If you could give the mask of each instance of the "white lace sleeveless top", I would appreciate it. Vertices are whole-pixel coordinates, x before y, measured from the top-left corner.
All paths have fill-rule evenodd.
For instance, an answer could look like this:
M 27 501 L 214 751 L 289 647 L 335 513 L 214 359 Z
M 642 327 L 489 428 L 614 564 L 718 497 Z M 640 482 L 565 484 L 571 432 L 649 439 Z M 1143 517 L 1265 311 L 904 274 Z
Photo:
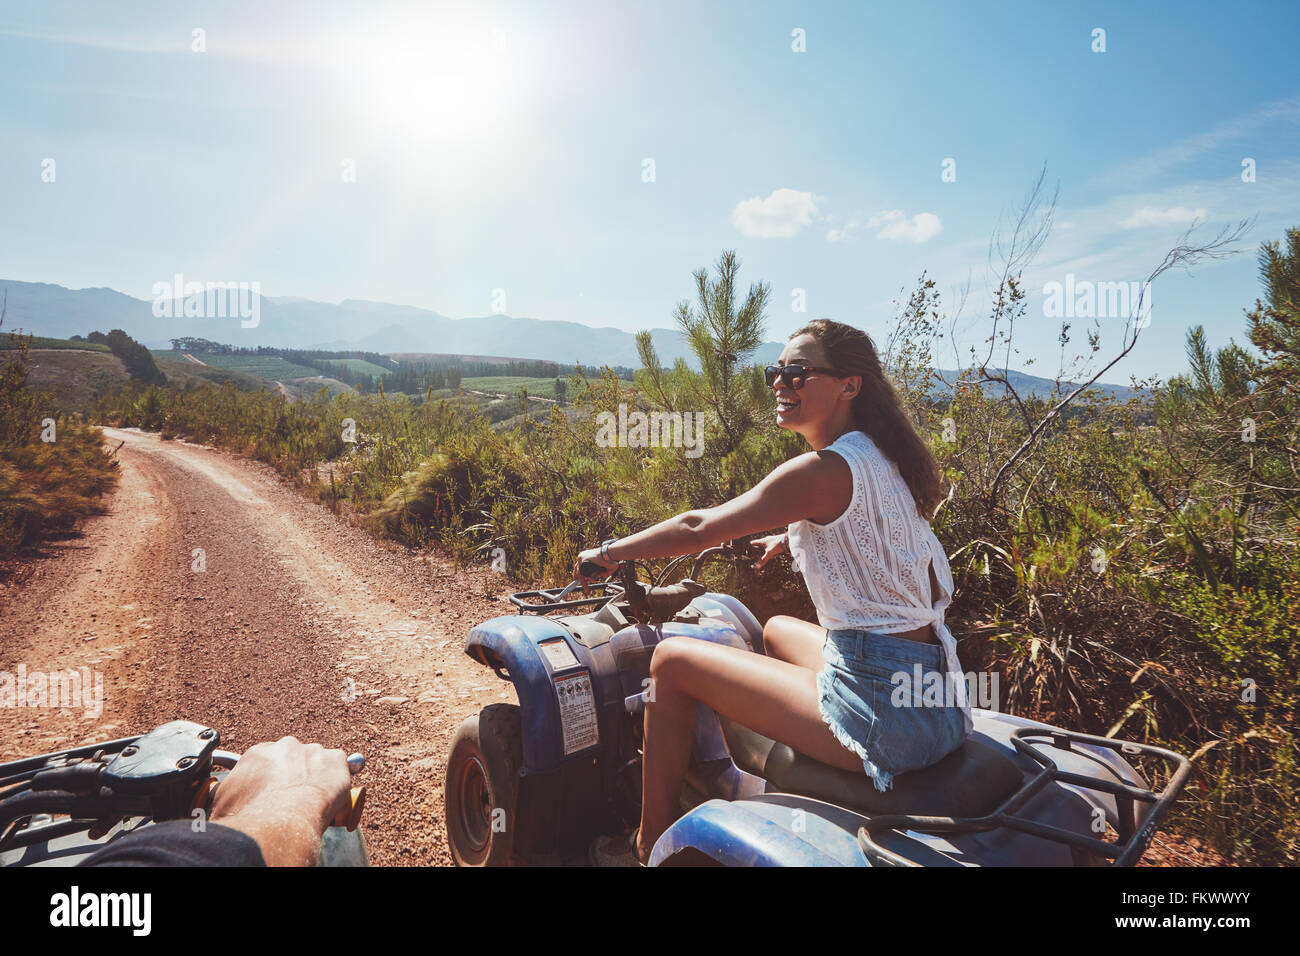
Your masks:
M 830 630 L 855 628 L 886 634 L 907 631 L 932 624 L 942 644 L 953 702 L 962 709 L 967 735 L 973 727 L 965 679 L 958 658 L 955 639 L 944 622 L 944 613 L 952 599 L 954 584 L 946 554 L 927 521 L 918 514 L 914 498 L 895 465 L 862 430 L 850 430 L 826 448 L 844 457 L 854 475 L 850 504 L 838 518 L 825 525 L 803 520 L 788 525 L 789 547 L 797 569 L 802 573 L 822 626 Z M 932 563 L 940 593 L 932 596 L 928 568 Z

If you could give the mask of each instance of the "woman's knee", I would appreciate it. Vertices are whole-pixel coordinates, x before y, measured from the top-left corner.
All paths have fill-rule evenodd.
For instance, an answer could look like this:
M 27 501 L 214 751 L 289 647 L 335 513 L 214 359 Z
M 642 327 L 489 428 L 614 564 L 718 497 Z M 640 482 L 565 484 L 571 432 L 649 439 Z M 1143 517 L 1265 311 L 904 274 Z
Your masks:
M 798 623 L 798 619 L 785 615 L 775 615 L 766 622 L 763 629 L 763 636 L 764 646 L 767 656 L 782 659 L 786 659 L 782 652 L 788 649 L 792 628 Z
M 825 629 L 802 619 L 781 615 L 769 619 L 764 629 L 764 645 L 767 656 L 819 672 L 823 666 L 823 647 L 826 636 Z
M 681 636 L 666 637 L 656 645 L 651 659 L 650 674 L 652 681 L 656 683 L 673 682 L 684 668 L 688 669 L 695 639 Z

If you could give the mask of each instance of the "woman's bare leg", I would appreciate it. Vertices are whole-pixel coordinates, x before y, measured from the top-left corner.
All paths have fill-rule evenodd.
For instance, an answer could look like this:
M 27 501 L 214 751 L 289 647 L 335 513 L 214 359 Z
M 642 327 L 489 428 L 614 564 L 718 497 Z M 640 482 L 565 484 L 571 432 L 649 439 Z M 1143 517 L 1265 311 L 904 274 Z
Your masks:
M 680 816 L 680 794 L 693 743 L 696 700 L 755 731 L 787 745 L 818 760 L 848 770 L 862 770 L 861 758 L 840 744 L 820 716 L 816 671 L 790 662 L 692 638 L 670 636 L 657 645 L 651 663 L 650 697 L 645 713 L 642 816 L 637 851 L 644 861 L 660 835 Z
M 818 672 L 825 666 L 822 649 L 827 633 L 825 628 L 804 620 L 784 615 L 776 615 L 769 619 L 763 629 L 764 646 L 768 656 Z

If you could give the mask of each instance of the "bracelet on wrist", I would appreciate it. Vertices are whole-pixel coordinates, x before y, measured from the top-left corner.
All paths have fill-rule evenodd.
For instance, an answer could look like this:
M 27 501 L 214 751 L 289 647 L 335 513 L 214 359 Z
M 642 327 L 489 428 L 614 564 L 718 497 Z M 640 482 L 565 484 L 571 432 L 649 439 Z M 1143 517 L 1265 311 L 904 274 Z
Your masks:
M 609 547 L 619 539 L 615 538 L 611 538 L 602 542 L 600 546 L 600 556 L 604 559 L 617 561 L 609 555 Z

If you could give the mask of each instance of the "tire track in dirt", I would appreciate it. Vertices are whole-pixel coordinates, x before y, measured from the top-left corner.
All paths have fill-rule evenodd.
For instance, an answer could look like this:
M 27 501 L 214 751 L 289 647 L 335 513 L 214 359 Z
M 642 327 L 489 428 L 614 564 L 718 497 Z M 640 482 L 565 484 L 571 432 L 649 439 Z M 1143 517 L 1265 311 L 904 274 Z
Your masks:
M 442 782 L 449 739 L 460 721 L 489 703 L 514 700 L 513 689 L 463 655 L 463 636 L 479 620 L 508 612 L 503 579 L 483 568 L 457 569 L 438 555 L 420 556 L 375 540 L 286 486 L 271 469 L 208 448 L 129 430 L 104 429 L 111 447 L 120 443 L 121 484 L 108 501 L 108 513 L 87 522 L 81 535 L 55 544 L 23 583 L 0 591 L 0 670 L 58 671 L 86 667 L 103 674 L 103 714 L 56 708 L 0 708 L 0 757 L 6 759 L 139 732 L 178 717 L 218 727 L 225 748 L 237 750 L 287 734 L 367 755 L 365 834 L 376 864 L 422 865 L 451 863 L 445 843 Z M 203 549 L 204 571 L 195 571 L 195 549 Z

